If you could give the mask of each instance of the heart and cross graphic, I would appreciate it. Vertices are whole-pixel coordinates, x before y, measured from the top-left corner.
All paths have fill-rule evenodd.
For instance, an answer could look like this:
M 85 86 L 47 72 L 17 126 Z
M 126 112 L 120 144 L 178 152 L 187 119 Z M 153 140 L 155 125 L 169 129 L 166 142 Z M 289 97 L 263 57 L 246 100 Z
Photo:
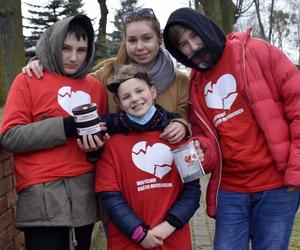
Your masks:
M 209 108 L 218 109 L 229 110 L 237 97 L 238 94 L 236 89 L 237 87 L 236 81 L 234 77 L 230 74 L 224 74 L 215 82 L 217 83 L 212 83 L 211 81 L 207 83 L 204 89 L 204 94 L 206 103 Z
M 72 109 L 77 106 L 85 104 L 91 103 L 91 96 L 87 93 L 85 92 L 80 90 L 76 91 L 72 91 L 72 88 L 69 86 L 62 86 L 58 91 L 57 99 L 59 104 L 65 112 L 66 111 L 69 115 L 73 116 Z
M 136 167 L 145 172 L 152 174 L 161 179 L 172 170 L 171 166 L 173 161 L 173 157 L 169 147 L 162 143 L 156 143 L 151 146 L 147 145 L 147 141 L 142 141 L 135 144 L 132 149 L 132 160 Z

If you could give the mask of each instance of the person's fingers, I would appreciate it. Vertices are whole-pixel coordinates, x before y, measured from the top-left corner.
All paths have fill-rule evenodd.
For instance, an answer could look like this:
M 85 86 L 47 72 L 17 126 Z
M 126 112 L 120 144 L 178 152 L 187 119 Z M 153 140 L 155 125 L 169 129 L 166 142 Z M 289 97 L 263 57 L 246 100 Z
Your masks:
M 196 147 L 200 147 L 200 143 L 198 139 L 196 139 L 194 140 L 194 144 Z
M 90 150 L 91 152 L 90 147 L 88 143 L 88 139 L 87 136 L 82 136 L 82 138 L 81 139 L 77 139 L 77 143 L 80 149 L 84 151 L 85 152 L 89 152 Z
M 111 138 L 110 137 L 110 136 L 107 132 L 104 137 L 105 141 Z
M 203 163 L 205 158 L 204 152 L 203 151 L 200 145 L 200 143 L 198 139 L 197 139 L 193 141 L 195 146 L 195 148 L 201 163 Z
M 163 238 L 158 236 L 155 236 L 156 243 L 155 241 L 156 245 L 156 247 L 162 246 L 163 244 Z
M 94 151 L 98 149 L 103 145 L 101 141 L 98 136 L 89 135 L 87 136 L 89 148 L 90 151 Z M 98 142 L 94 142 L 97 138 L 98 140 Z M 98 144 L 99 141 L 100 145 L 99 147 Z
M 107 131 L 107 129 L 106 122 L 101 122 L 99 123 L 101 130 L 106 131 Z
M 95 142 L 98 147 L 98 148 L 102 147 L 104 143 L 102 142 L 100 138 L 96 135 L 93 136 Z
M 179 142 L 184 139 L 185 135 L 185 133 L 181 131 L 177 132 L 178 133 L 174 132 L 170 133 L 170 137 L 171 136 L 168 140 L 169 143 L 174 144 L 178 143 Z
M 164 140 L 168 140 L 172 139 L 172 138 L 177 136 L 178 132 L 175 132 L 177 131 L 173 129 L 173 131 L 171 128 L 167 128 L 169 129 L 166 129 L 161 133 L 159 137 Z
M 82 141 L 83 147 L 86 152 L 88 152 L 90 149 L 87 136 L 82 136 Z
M 81 140 L 79 139 L 77 139 L 77 144 L 81 150 L 85 151 L 84 147 Z
M 29 77 L 32 77 L 32 74 L 30 68 L 28 66 L 24 66 L 22 69 L 22 73 L 26 73 Z
M 41 65 L 33 64 L 31 70 L 32 68 L 32 71 L 37 78 L 42 78 L 43 74 L 43 71 L 41 69 Z

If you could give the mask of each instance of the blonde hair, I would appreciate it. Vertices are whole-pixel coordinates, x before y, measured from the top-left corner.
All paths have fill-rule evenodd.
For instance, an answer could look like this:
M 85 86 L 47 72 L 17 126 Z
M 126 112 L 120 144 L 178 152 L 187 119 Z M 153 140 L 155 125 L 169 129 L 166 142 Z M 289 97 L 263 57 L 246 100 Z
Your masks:
M 161 34 L 160 25 L 159 21 L 158 20 L 155 16 L 143 16 L 135 15 L 131 21 L 123 24 L 123 41 L 118 51 L 118 53 L 116 59 L 116 63 L 119 64 L 126 64 L 131 63 L 131 60 L 128 55 L 126 49 L 125 41 L 126 39 L 126 34 L 127 26 L 129 23 L 143 21 L 147 21 L 150 25 L 150 26 L 153 30 L 157 36 L 159 38 Z
M 107 59 L 100 62 L 96 64 L 97 65 L 93 68 L 93 72 L 98 70 L 103 67 L 103 74 L 101 74 L 101 76 L 100 80 L 104 83 L 108 83 L 112 78 L 114 74 L 116 65 L 121 65 L 128 64 L 132 63 L 132 61 L 129 57 L 126 50 L 125 39 L 126 41 L 126 32 L 127 24 L 132 22 L 143 21 L 147 21 L 149 22 L 151 27 L 159 38 L 161 33 L 160 28 L 160 24 L 158 20 L 155 16 L 151 16 L 143 17 L 138 15 L 134 16 L 134 17 L 131 22 L 125 23 L 123 25 L 123 40 L 119 49 L 116 57 Z
M 132 64 L 122 65 L 117 65 L 115 68 L 115 73 L 112 81 L 115 82 L 122 82 L 128 79 L 132 78 L 136 78 L 144 80 L 148 85 L 153 86 L 153 85 L 149 76 L 145 70 L 140 66 L 138 64 L 130 63 Z

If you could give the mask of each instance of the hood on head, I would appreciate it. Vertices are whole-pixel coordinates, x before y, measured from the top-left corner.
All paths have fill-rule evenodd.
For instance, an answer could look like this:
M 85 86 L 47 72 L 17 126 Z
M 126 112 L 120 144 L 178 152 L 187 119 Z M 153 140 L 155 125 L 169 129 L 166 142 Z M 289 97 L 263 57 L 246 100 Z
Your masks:
M 226 41 L 226 37 L 223 31 L 211 20 L 205 16 L 194 10 L 190 8 L 181 8 L 174 11 L 169 17 L 165 26 L 163 34 L 165 47 L 169 51 L 171 55 L 184 65 L 202 71 L 206 71 L 200 69 L 197 65 L 187 59 L 187 57 L 176 48 L 172 44 L 168 36 L 168 32 L 171 26 L 175 24 L 179 24 L 188 28 L 192 29 L 202 40 L 208 48 L 211 53 L 212 53 L 214 64 L 218 61 L 222 54 L 225 46 Z
M 46 30 L 41 36 L 37 43 L 36 48 L 36 57 L 40 60 L 42 65 L 48 70 L 56 73 L 60 75 L 67 76 L 63 68 L 61 55 L 63 43 L 68 32 L 69 25 L 72 20 L 75 20 L 84 27 L 86 28 L 88 36 L 88 46 L 87 57 L 85 61 L 79 70 L 75 74 L 67 77 L 76 78 L 81 78 L 85 77 L 89 69 L 92 64 L 94 52 L 94 32 L 92 24 L 90 20 L 87 16 L 83 15 L 77 15 L 68 17 L 55 23 Z

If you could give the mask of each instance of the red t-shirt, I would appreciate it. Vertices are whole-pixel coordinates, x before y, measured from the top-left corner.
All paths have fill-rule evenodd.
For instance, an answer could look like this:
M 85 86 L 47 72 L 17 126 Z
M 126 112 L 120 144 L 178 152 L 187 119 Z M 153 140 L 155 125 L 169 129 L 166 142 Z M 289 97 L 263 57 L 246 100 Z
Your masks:
M 24 125 L 43 120 L 46 117 L 65 117 L 72 114 L 71 109 L 78 105 L 93 102 L 97 103 L 99 115 L 107 112 L 107 98 L 106 91 L 101 83 L 92 77 L 87 76 L 83 79 L 74 79 L 68 78 L 49 72 L 44 72 L 43 78 L 39 80 L 34 77 L 30 78 L 25 74 L 19 74 L 16 78 L 11 87 L 7 100 L 4 112 L 1 133 L 2 133 L 17 125 Z M 61 145 L 50 149 L 18 154 L 14 154 L 15 173 L 17 184 L 16 190 L 18 191 L 27 186 L 39 183 L 51 181 L 65 177 L 70 177 L 86 173 L 93 170 L 93 165 L 86 158 L 86 154 L 78 146 L 76 142 L 76 138 L 70 138 L 67 144 Z
M 199 101 L 207 116 L 218 131 L 223 160 L 223 166 L 221 184 L 220 188 L 225 190 L 239 192 L 256 192 L 281 187 L 283 184 L 283 177 L 277 170 L 270 154 L 264 134 L 259 127 L 245 98 L 241 93 L 236 77 L 230 63 L 231 59 L 227 45 L 222 56 L 218 63 L 213 69 L 203 73 L 202 82 L 198 87 L 199 95 Z
M 128 135 L 119 134 L 112 136 L 105 146 L 101 158 L 96 169 L 96 191 L 120 191 L 125 199 L 136 214 L 147 224 L 152 228 L 163 221 L 167 212 L 174 203 L 182 190 L 183 185 L 173 161 L 172 155 L 170 151 L 170 146 L 164 141 L 157 139 L 161 131 L 152 131 L 154 132 L 135 133 L 133 132 Z M 178 229 L 169 237 L 164 242 L 164 246 L 158 249 L 176 249 L 184 250 L 191 249 L 191 241 L 189 229 L 189 225 L 187 223 L 182 229 Z M 121 232 L 112 222 L 109 225 L 108 249 L 141 249 L 141 246 L 125 236 Z

